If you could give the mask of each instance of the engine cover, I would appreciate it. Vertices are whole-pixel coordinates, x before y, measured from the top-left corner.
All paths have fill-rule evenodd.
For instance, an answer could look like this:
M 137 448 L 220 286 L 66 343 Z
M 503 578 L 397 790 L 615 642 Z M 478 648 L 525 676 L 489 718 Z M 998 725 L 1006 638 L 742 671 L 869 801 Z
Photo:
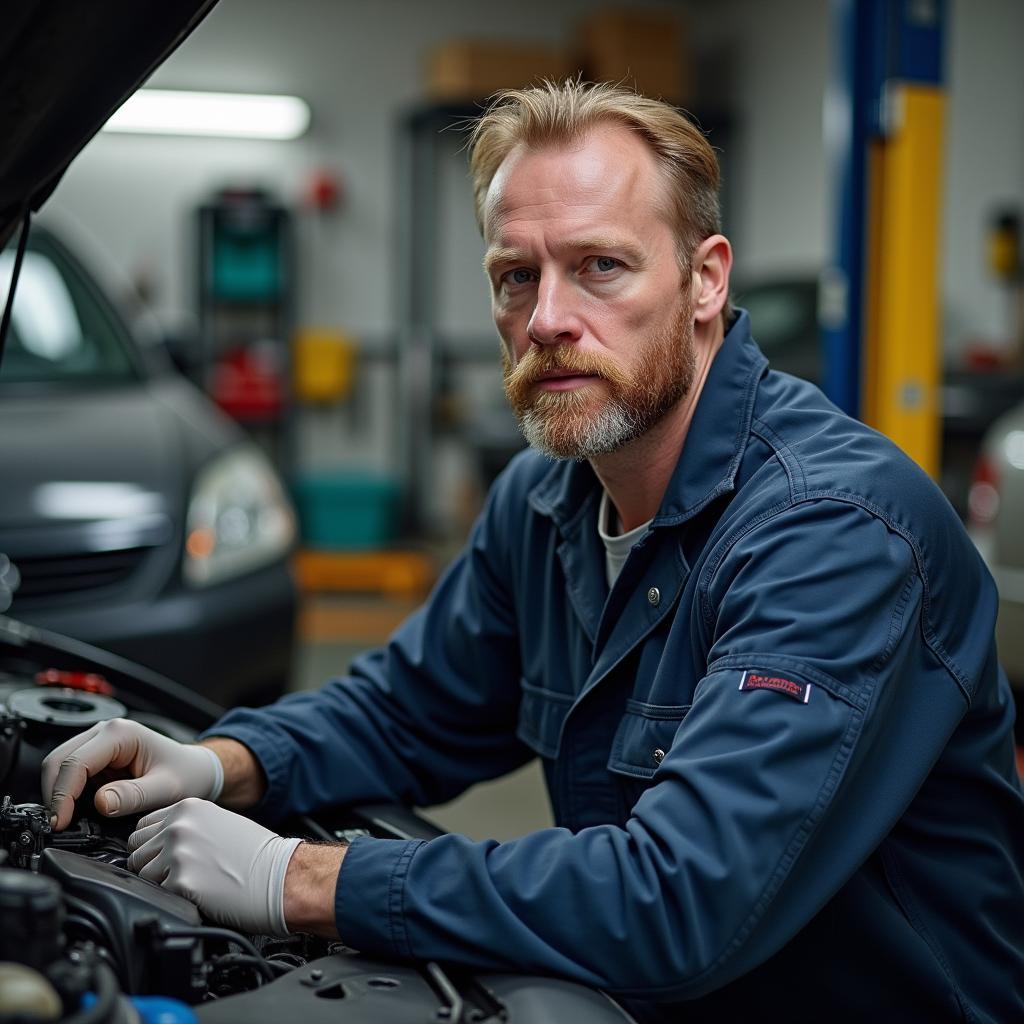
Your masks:
M 84 935 L 95 930 L 97 940 L 110 951 L 119 966 L 128 991 L 136 994 L 154 991 L 186 999 L 193 989 L 192 974 L 201 967 L 201 945 L 195 938 L 164 939 L 159 928 L 194 928 L 202 924 L 199 912 L 191 902 L 125 869 L 66 850 L 46 848 L 39 858 L 39 871 L 59 882 L 68 907 L 69 923 L 77 916 Z
M 442 970 L 435 964 L 427 964 L 425 970 L 379 962 L 362 956 L 339 953 L 312 962 L 259 989 L 194 1008 L 201 1024 L 275 1024 L 287 1020 L 300 1020 L 305 1024 L 419 1024 L 425 1021 L 471 1021 L 480 1024 L 557 1024 L 577 1020 L 593 1024 L 624 1024 L 631 1019 L 606 995 L 560 979 L 498 975 L 473 976 Z

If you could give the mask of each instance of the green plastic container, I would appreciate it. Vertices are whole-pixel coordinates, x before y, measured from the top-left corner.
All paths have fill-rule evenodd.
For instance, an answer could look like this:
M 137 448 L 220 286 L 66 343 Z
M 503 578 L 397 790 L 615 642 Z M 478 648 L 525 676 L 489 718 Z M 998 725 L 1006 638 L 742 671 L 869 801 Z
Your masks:
M 399 523 L 400 488 L 396 481 L 388 477 L 364 473 L 339 471 L 306 475 L 293 482 L 293 495 L 298 513 L 303 544 L 308 547 L 335 550 L 363 550 L 390 546 L 396 539 Z

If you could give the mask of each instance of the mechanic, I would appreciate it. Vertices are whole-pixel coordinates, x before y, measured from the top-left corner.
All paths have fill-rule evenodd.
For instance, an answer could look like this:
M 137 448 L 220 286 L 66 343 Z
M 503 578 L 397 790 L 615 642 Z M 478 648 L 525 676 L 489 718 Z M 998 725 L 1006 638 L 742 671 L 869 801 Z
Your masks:
M 508 397 L 533 449 L 516 457 L 494 485 L 465 550 L 386 647 L 356 659 L 347 676 L 264 709 L 231 711 L 196 745 L 181 745 L 128 721 L 104 722 L 53 751 L 43 767 L 43 792 L 63 829 L 88 778 L 111 767 L 130 777 L 101 786 L 94 801 L 104 815 L 145 814 L 130 841 L 132 869 L 194 900 L 208 918 L 250 932 L 313 931 L 372 954 L 561 976 L 616 993 L 640 1020 L 806 1020 L 1011 1021 L 1024 1008 L 1024 802 L 1013 759 L 1011 695 L 992 641 L 997 592 L 954 513 L 931 481 L 889 441 L 835 409 L 812 385 L 768 369 L 744 312 L 729 307 L 730 243 L 719 231 L 717 159 L 702 134 L 673 108 L 618 88 L 567 83 L 504 93 L 473 127 L 470 158 Z M 502 844 L 449 834 L 426 842 L 358 838 L 346 847 L 281 838 L 270 829 L 289 814 L 356 800 L 433 805 L 541 756 L 557 825 Z

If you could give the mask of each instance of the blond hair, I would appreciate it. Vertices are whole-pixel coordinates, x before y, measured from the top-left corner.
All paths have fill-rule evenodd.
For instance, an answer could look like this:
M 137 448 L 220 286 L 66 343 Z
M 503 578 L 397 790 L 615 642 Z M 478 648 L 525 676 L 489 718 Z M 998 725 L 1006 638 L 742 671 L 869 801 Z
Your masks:
M 669 212 L 677 234 L 681 266 L 687 270 L 693 250 L 702 240 L 720 231 L 719 187 L 720 175 L 717 156 L 699 128 L 675 107 L 608 83 L 586 84 L 576 78 L 559 83 L 546 80 L 536 87 L 505 90 L 497 94 L 484 114 L 474 122 L 469 138 L 470 166 L 478 225 L 484 229 L 484 208 L 488 189 L 501 164 L 518 144 L 536 148 L 554 144 L 577 144 L 598 125 L 618 124 L 636 132 L 651 149 L 665 178 L 671 205 Z

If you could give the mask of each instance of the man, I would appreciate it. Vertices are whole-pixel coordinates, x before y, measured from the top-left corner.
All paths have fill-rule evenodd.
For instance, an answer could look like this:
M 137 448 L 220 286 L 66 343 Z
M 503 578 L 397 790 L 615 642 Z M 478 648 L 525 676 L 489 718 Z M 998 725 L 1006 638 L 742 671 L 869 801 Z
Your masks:
M 1024 1003 L 1024 803 L 1013 763 L 1011 698 L 992 643 L 996 591 L 954 515 L 931 481 L 884 439 L 838 412 L 811 385 L 768 370 L 744 314 L 729 310 L 730 243 L 718 232 L 716 157 L 700 133 L 671 108 L 615 88 L 566 83 L 504 94 L 474 128 L 471 162 L 508 395 L 532 446 L 498 478 L 464 553 L 386 647 L 355 661 L 349 676 L 261 711 L 233 710 L 196 746 L 181 746 L 128 722 L 106 723 L 57 749 L 44 764 L 43 789 L 64 828 L 87 778 L 110 766 L 133 777 L 101 787 L 95 801 L 104 814 L 147 811 L 131 841 L 131 868 L 193 899 L 209 917 L 252 931 L 318 931 L 369 953 L 556 974 L 613 991 L 648 1020 L 849 1020 L 1011 1020 Z M 248 810 L 268 823 L 333 802 L 384 799 L 429 806 L 537 756 L 541 755 L 558 825 L 500 845 L 449 834 L 429 842 L 358 839 L 346 848 L 284 839 L 225 808 Z

